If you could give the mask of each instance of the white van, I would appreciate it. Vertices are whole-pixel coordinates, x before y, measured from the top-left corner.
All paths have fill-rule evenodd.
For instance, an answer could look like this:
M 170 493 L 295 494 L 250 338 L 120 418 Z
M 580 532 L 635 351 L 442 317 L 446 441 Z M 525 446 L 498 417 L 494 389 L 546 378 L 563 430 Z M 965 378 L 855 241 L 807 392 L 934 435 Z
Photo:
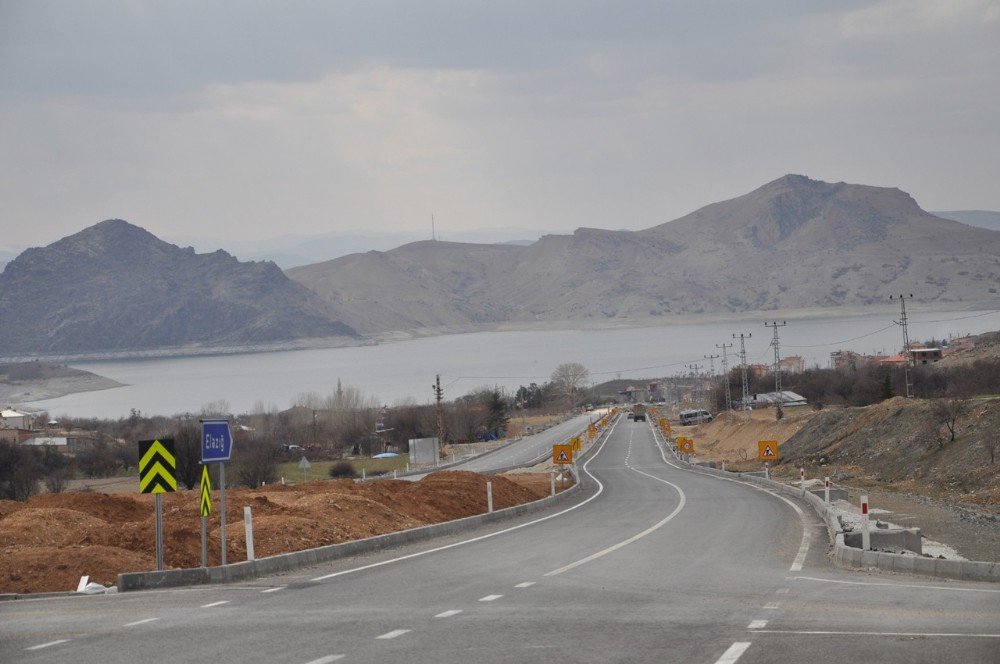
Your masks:
M 708 411 L 700 409 L 689 410 L 681 411 L 679 418 L 680 425 L 690 425 L 712 421 L 713 417 Z

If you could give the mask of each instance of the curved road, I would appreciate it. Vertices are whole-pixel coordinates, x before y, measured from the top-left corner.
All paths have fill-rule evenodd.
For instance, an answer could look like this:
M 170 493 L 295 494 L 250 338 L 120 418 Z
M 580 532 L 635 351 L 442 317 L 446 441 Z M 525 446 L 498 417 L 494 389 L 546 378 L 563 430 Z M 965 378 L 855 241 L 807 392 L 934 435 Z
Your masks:
M 123 662 L 170 660 L 193 662 L 288 662 L 294 664 L 327 664 L 331 662 L 682 662 L 686 663 L 835 662 L 1000 662 L 1000 589 L 996 585 L 935 581 L 914 577 L 853 573 L 829 565 L 825 529 L 812 511 L 759 489 L 677 468 L 664 456 L 647 424 L 620 420 L 583 466 L 584 485 L 577 501 L 456 536 L 345 560 L 247 584 L 104 596 L 0 603 L 0 662 Z

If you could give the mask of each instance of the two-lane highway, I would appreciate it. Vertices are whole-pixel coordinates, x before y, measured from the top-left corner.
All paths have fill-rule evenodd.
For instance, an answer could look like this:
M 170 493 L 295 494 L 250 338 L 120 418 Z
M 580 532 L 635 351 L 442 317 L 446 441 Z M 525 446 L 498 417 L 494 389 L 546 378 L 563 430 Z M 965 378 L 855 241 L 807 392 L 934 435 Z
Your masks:
M 820 520 L 807 508 L 800 513 L 784 500 L 759 489 L 677 468 L 656 444 L 651 426 L 621 419 L 583 466 L 584 486 L 577 501 L 452 537 L 336 562 L 249 584 L 87 598 L 0 603 L 0 662 L 130 662 L 167 658 L 201 662 L 284 662 L 308 664 L 335 662 L 706 662 L 996 662 L 1000 653 L 1000 589 L 988 584 L 930 582 L 913 577 L 860 574 L 836 569 L 826 561 L 827 537 Z

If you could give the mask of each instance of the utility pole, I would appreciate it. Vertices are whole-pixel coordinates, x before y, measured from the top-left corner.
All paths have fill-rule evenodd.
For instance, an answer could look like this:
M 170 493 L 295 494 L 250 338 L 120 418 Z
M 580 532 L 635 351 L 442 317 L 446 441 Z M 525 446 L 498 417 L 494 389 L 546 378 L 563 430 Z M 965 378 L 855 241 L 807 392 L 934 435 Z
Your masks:
M 773 371 L 775 379 L 775 395 L 777 400 L 776 409 L 776 419 L 780 420 L 783 416 L 783 411 L 781 403 L 781 381 L 780 362 L 779 339 L 778 329 L 786 325 L 785 320 L 779 324 L 776 320 L 771 323 L 765 322 L 765 326 L 773 328 L 773 339 L 771 343 L 774 349 L 774 367 Z
M 694 387 L 692 391 L 692 397 L 696 405 L 703 405 L 703 399 L 700 378 L 703 365 L 694 364 L 686 365 L 689 370 L 690 374 L 694 381 Z
M 741 343 L 741 349 L 740 353 L 742 376 L 742 399 L 744 418 L 745 422 L 749 420 L 749 416 L 747 408 L 749 407 L 749 396 L 746 357 L 745 340 L 752 337 L 751 333 L 746 334 L 740 333 L 739 335 L 733 334 L 734 339 L 739 339 Z
M 725 388 L 725 394 L 727 418 L 730 422 L 732 418 L 731 391 L 728 370 L 728 363 L 727 348 L 732 347 L 732 343 L 728 344 L 722 343 L 724 344 L 716 344 L 715 346 L 722 349 L 722 365 Z
M 713 382 L 716 376 L 714 366 L 714 359 L 721 357 L 717 355 L 705 355 L 703 359 L 709 359 L 710 363 L 710 372 L 709 376 Z M 711 400 L 715 403 L 716 409 L 718 406 L 717 400 L 715 397 L 715 393 L 713 388 L 712 393 L 713 399 Z
M 443 391 L 440 380 L 440 375 L 437 373 L 435 383 L 432 387 L 435 396 L 436 404 L 435 408 L 436 414 L 437 435 L 439 442 L 439 450 L 443 448 L 444 442 L 443 411 Z
M 900 320 L 892 322 L 902 327 L 903 335 L 903 353 L 906 360 L 904 364 L 906 391 L 906 398 L 913 398 L 912 379 L 911 372 L 912 354 L 909 349 L 909 345 L 907 316 L 905 306 L 905 299 L 913 299 L 913 294 L 906 295 L 900 294 L 898 297 L 901 307 L 901 315 Z M 896 296 L 891 295 L 889 300 L 893 300 Z

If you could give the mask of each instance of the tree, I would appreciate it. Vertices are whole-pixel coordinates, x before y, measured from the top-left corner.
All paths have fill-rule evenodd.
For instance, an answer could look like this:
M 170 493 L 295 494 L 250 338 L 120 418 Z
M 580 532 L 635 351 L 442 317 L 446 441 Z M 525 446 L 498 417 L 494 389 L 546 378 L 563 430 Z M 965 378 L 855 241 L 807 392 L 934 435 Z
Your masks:
M 37 492 L 39 479 L 42 473 L 42 468 L 33 451 L 19 445 L 2 442 L 0 446 L 0 499 L 7 499 L 25 501 L 32 495 Z
M 497 386 L 485 394 L 488 411 L 486 427 L 490 434 L 498 438 L 504 436 L 509 422 L 508 409 L 507 401 L 502 392 Z
M 551 382 L 557 394 L 565 398 L 569 407 L 573 408 L 575 398 L 578 392 L 587 382 L 589 378 L 589 371 L 581 363 L 565 363 L 559 365 L 552 374 Z
M 278 469 L 277 450 L 274 445 L 260 440 L 245 439 L 247 440 L 234 441 L 234 445 L 238 444 L 239 454 L 234 454 L 234 465 L 238 484 L 251 488 L 256 488 L 266 483 L 274 483 L 278 478 Z
M 967 404 L 964 400 L 956 398 L 941 398 L 934 400 L 931 409 L 931 414 L 935 422 L 946 427 L 950 435 L 949 442 L 955 441 L 957 423 L 960 417 L 964 415 L 967 409 Z M 939 447 L 943 447 L 943 441 L 939 443 Z
M 192 422 L 187 421 L 180 424 L 173 436 L 176 465 L 176 475 L 179 482 L 185 486 L 189 491 L 199 484 L 201 475 L 201 437 L 199 428 Z

